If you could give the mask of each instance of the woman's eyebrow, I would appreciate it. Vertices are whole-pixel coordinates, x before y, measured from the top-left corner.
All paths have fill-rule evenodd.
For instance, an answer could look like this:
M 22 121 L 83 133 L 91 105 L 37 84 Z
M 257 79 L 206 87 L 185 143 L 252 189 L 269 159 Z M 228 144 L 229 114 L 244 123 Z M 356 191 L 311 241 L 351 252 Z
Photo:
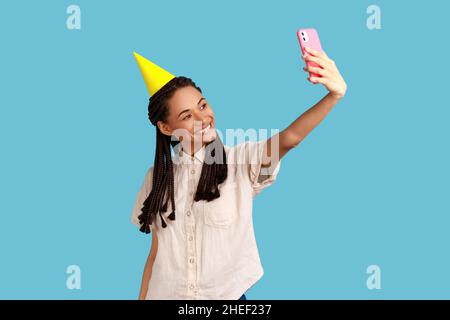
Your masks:
M 181 111 L 178 116 L 178 118 L 185 112 L 190 111 L 190 109 L 186 109 L 182 111 Z M 197 104 L 197 105 L 200 104 L 201 101 L 206 99 L 203 97 L 201 97 Z

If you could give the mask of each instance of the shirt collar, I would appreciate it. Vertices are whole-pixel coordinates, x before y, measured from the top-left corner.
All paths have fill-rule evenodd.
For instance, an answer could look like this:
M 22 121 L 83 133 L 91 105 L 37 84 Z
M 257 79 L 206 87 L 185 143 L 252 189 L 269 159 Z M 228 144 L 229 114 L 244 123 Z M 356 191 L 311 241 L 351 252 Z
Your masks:
M 192 156 L 186 152 L 185 152 L 181 147 L 179 153 L 175 152 L 174 160 L 179 160 L 179 163 L 188 164 L 202 164 L 204 161 L 204 159 L 206 151 L 206 147 L 204 144 L 200 149 L 195 152 L 193 156 Z

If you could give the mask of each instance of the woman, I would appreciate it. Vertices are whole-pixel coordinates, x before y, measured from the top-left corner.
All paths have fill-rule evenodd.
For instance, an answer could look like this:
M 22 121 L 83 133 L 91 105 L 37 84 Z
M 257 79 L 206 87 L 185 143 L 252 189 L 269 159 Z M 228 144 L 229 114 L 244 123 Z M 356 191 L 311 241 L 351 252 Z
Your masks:
M 263 273 L 253 229 L 252 214 L 252 201 L 257 194 L 275 181 L 283 157 L 312 131 L 346 93 L 346 85 L 335 64 L 325 53 L 307 49 L 305 60 L 317 63 L 320 67 L 305 67 L 304 71 L 321 76 L 307 78 L 313 84 L 322 83 L 329 92 L 324 98 L 299 117 L 284 130 L 266 140 L 241 143 L 233 147 L 223 145 L 215 130 L 215 117 L 212 107 L 192 80 L 185 77 L 176 77 L 135 53 L 136 58 L 151 96 L 148 108 L 149 119 L 156 129 L 156 148 L 154 165 L 148 170 L 132 211 L 132 222 L 140 227 L 141 232 L 152 233 L 152 246 L 144 269 L 139 299 L 246 299 L 244 293 L 262 277 Z

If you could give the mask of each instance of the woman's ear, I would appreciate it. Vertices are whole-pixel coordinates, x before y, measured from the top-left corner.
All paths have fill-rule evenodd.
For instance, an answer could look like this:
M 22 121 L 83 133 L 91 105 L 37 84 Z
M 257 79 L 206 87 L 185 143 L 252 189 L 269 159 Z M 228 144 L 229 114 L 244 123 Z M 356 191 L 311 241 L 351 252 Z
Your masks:
M 158 127 L 162 134 L 163 133 L 164 135 L 171 136 L 173 130 L 172 130 L 169 125 L 162 121 L 158 121 L 157 124 Z

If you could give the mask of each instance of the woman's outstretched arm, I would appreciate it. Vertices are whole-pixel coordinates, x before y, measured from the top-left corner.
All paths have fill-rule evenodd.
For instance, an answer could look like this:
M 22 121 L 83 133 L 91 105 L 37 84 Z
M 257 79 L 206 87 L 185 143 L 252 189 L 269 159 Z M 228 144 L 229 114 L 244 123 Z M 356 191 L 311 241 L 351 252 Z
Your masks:
M 263 167 L 272 167 L 268 170 L 275 168 L 279 160 L 290 150 L 295 147 L 323 120 L 339 100 L 343 98 L 347 90 L 347 86 L 336 65 L 324 52 L 320 52 L 312 49 L 307 49 L 308 54 L 304 57 L 305 61 L 309 61 L 317 63 L 320 67 L 306 67 L 302 70 L 321 75 L 321 77 L 311 77 L 307 79 L 314 84 L 320 83 L 325 86 L 329 93 L 316 104 L 301 115 L 284 130 L 268 139 L 265 145 Z

